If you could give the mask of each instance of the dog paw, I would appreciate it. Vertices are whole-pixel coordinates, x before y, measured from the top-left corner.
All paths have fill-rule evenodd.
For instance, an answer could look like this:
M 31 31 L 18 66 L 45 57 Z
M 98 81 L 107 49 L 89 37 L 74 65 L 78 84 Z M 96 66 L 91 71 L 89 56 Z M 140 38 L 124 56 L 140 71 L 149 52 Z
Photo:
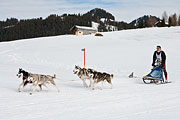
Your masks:
M 37 92 L 41 92 L 43 90 L 37 90 Z
M 18 92 L 21 92 L 20 88 L 19 90 L 18 88 Z
M 84 84 L 82 85 L 86 88 L 88 88 L 88 85 Z

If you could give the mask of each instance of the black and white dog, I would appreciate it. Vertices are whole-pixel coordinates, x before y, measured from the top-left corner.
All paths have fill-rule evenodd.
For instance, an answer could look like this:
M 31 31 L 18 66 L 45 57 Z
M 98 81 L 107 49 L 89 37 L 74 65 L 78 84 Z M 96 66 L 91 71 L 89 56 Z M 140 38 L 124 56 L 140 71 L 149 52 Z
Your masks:
M 32 84 L 32 82 L 33 81 L 29 80 L 29 78 L 31 74 L 32 73 L 30 73 L 26 71 L 21 68 L 19 68 L 18 75 L 17 73 L 18 78 L 22 78 L 22 82 L 19 86 L 18 91 L 21 92 L 27 84 Z M 39 88 L 40 86 L 40 90 L 42 90 L 42 86 L 40 83 Z
M 59 93 L 60 91 L 58 87 L 57 87 L 55 82 L 54 79 L 56 79 L 56 75 L 54 73 L 54 76 L 47 75 L 35 74 L 30 74 L 29 78 L 30 80 L 31 82 L 32 80 L 32 86 L 30 88 L 30 92 L 31 90 L 30 95 L 34 92 L 35 88 L 39 85 L 43 85 L 44 86 L 49 90 L 49 87 L 46 85 L 51 83 L 54 87 L 55 86 Z
M 77 75 L 83 82 L 83 86 L 87 88 L 88 88 L 88 86 L 86 82 L 86 80 L 90 80 L 90 84 L 89 87 L 92 87 L 92 79 L 91 81 L 89 74 L 88 76 L 89 71 L 95 71 L 91 69 L 82 68 L 78 66 L 75 65 L 74 71 L 73 69 L 74 74 L 78 74 Z
M 111 86 L 111 90 L 112 88 L 112 80 L 114 76 L 113 74 L 109 74 L 104 72 L 103 73 L 94 71 L 95 72 L 90 72 L 88 73 L 93 82 L 93 86 L 92 89 L 95 90 L 96 88 L 96 86 L 100 81 L 102 84 L 101 90 L 102 89 L 104 88 L 104 82 L 107 81 Z
M 102 86 L 101 88 L 102 90 L 104 86 L 103 85 L 103 84 L 106 80 L 111 86 L 112 89 L 112 80 L 114 75 L 113 74 L 109 74 L 104 72 L 103 73 L 95 71 L 95 70 L 88 68 L 89 69 L 78 67 L 80 66 L 75 66 L 75 69 L 73 70 L 74 74 L 78 74 L 77 75 L 83 82 L 84 87 L 88 87 L 88 86 L 85 81 L 88 79 L 89 81 L 90 79 L 90 83 L 89 87 L 92 87 L 93 90 L 96 89 L 96 85 L 100 82 L 102 82 Z
M 32 94 L 37 85 L 38 86 L 40 87 L 40 92 L 42 89 L 42 85 L 44 86 L 49 90 L 48 86 L 46 85 L 50 83 L 53 85 L 57 88 L 58 92 L 60 91 L 58 87 L 56 85 L 54 79 L 56 79 L 56 75 L 52 76 L 48 75 L 34 74 L 27 72 L 22 69 L 19 69 L 18 75 L 17 73 L 18 78 L 22 77 L 22 81 L 23 80 L 19 87 L 19 91 L 20 93 L 27 84 L 32 84 L 32 86 L 30 86 L 30 94 Z

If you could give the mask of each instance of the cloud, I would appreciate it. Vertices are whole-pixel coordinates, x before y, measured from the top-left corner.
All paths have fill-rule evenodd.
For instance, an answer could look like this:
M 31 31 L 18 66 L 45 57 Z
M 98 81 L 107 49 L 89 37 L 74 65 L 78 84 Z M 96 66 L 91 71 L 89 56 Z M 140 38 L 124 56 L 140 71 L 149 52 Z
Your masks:
M 41 17 L 45 18 L 51 14 L 56 14 L 60 15 L 66 13 L 81 13 L 81 14 L 85 13 L 90 10 L 96 8 L 100 8 L 104 9 L 113 14 L 118 21 L 125 21 L 129 22 L 143 15 L 148 14 L 155 15 L 161 17 L 162 13 L 165 11 L 170 14 L 175 13 L 175 12 L 179 14 L 180 12 L 180 7 L 179 9 L 180 1 L 178 0 L 173 0 L 169 1 L 161 0 L 150 0 L 152 1 L 146 0 L 90 0 L 39 0 L 0 0 L 0 20 L 4 20 L 7 18 L 14 17 L 20 19 L 25 19 Z

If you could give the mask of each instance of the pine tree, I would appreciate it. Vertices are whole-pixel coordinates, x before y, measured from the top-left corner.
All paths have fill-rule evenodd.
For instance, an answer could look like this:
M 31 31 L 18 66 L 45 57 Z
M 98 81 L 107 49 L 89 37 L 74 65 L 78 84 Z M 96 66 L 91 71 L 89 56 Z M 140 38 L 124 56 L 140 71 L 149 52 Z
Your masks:
M 172 26 L 172 18 L 173 17 L 169 16 L 168 21 L 168 25 L 169 27 Z
M 140 20 L 139 20 L 138 24 L 138 28 L 144 28 L 145 26 L 144 20 L 142 19 Z
M 164 18 L 164 22 L 167 23 L 168 21 L 168 16 L 166 11 L 164 11 L 162 15 L 162 21 Z
M 179 14 L 178 22 L 178 26 L 180 26 L 180 16 Z
M 172 16 L 172 24 L 173 26 L 177 26 L 177 16 L 175 12 Z
M 163 18 L 161 22 L 161 27 L 166 27 L 165 18 Z

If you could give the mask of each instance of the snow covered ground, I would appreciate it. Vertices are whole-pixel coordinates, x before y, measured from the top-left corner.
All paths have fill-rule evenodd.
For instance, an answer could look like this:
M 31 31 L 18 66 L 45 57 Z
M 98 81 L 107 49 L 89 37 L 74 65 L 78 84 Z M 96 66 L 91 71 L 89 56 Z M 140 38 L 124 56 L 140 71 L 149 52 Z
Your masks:
M 76 36 L 68 35 L 52 37 L 47 37 L 4 43 L 0 43 L 0 120 L 84 120 L 180 120 L 180 81 L 179 77 L 180 73 L 180 27 L 172 27 L 170 28 L 152 28 L 142 29 L 103 33 L 104 37 L 97 37 L 89 35 L 85 36 Z M 113 80 L 113 89 L 110 89 L 110 85 L 106 84 L 104 90 L 100 90 L 99 88 L 102 84 L 98 84 L 98 89 L 94 91 L 89 88 L 84 88 L 80 79 L 72 73 L 75 64 L 83 67 L 83 55 L 82 48 L 86 48 L 86 67 L 96 69 L 94 70 L 105 72 L 112 73 L 116 76 Z M 29 85 L 25 88 L 23 92 L 19 93 L 17 89 L 21 81 L 16 75 L 19 67 L 33 73 L 48 74 L 52 75 L 56 74 L 58 79 L 55 80 L 56 84 L 60 87 L 60 93 L 52 86 L 49 92 L 43 87 L 43 92 L 36 92 L 32 95 L 29 95 Z M 169 79 L 173 83 L 159 85 L 151 84 L 149 85 L 143 84 L 141 77 L 150 72 L 153 53 L 157 45 L 161 45 L 167 56 L 167 68 Z M 132 71 L 138 78 L 129 79 L 128 76 Z

